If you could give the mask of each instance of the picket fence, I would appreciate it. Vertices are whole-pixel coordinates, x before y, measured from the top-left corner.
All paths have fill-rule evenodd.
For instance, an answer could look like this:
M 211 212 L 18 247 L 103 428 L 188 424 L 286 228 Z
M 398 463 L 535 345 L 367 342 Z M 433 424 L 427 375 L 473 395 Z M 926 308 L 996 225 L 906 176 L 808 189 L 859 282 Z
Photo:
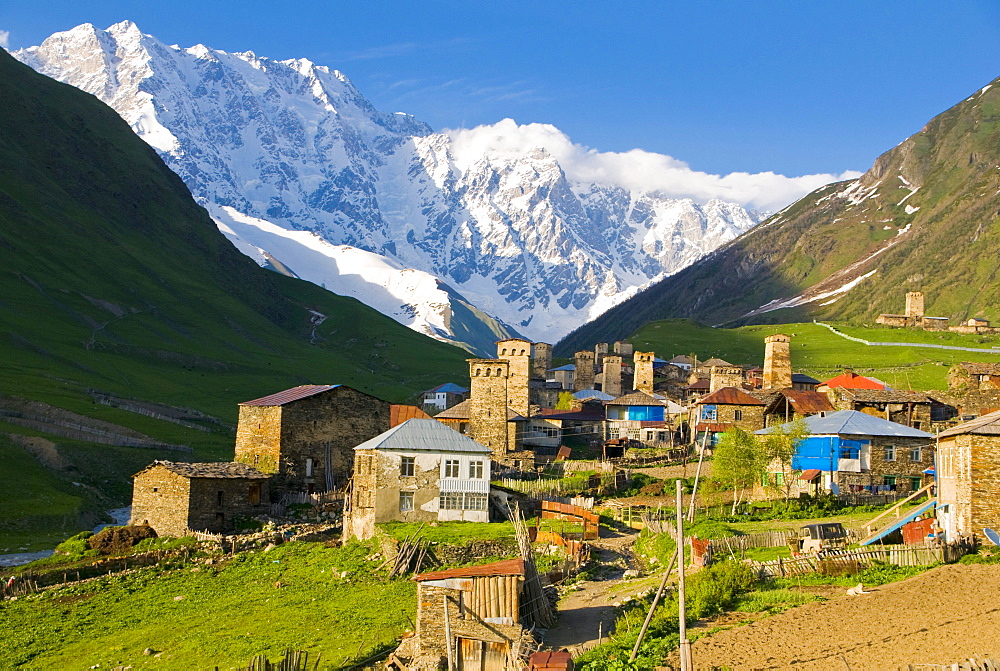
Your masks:
M 814 573 L 832 574 L 845 573 L 853 573 L 863 568 L 867 568 L 879 563 L 893 564 L 899 566 L 924 566 L 941 562 L 950 563 L 955 561 L 966 552 L 963 548 L 946 546 L 937 548 L 905 546 L 884 546 L 877 549 L 850 551 L 820 556 L 805 556 L 788 559 L 781 558 L 764 562 L 747 561 L 757 570 L 762 578 L 773 577 L 781 577 Z

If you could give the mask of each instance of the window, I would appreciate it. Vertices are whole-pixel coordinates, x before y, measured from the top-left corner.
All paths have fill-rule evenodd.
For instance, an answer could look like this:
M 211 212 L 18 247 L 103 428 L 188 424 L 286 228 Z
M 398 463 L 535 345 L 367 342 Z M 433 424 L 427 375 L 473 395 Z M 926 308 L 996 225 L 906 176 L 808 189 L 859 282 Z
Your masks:
M 915 447 L 911 447 L 910 452 L 910 462 L 920 462 L 922 459 L 922 449 L 919 445 Z
M 910 477 L 910 488 L 912 491 L 916 491 L 920 489 L 922 485 L 922 479 L 919 477 Z
M 884 461 L 890 462 L 895 460 L 895 446 L 891 445 L 884 445 Z
M 471 461 L 469 464 L 469 479 L 483 479 L 483 461 Z
M 154 493 L 158 492 L 158 487 L 153 487 L 152 490 Z
M 896 476 L 883 476 L 883 485 L 889 488 L 894 491 L 896 487 Z
M 306 468 L 306 477 L 313 477 L 313 458 L 307 458 L 305 466 Z
M 717 417 L 717 405 L 703 405 L 701 409 L 701 420 L 706 421 L 715 421 Z
M 770 484 L 770 474 L 766 472 L 762 474 L 761 481 L 761 485 L 764 487 L 768 487 Z
M 444 464 L 444 478 L 459 478 L 459 460 L 446 460 Z
M 400 469 L 400 476 L 415 476 L 415 457 L 402 457 Z
M 784 486 L 784 472 L 778 472 L 774 474 L 775 478 L 775 486 Z
M 481 511 L 485 511 L 487 508 L 487 494 L 471 493 L 466 493 L 465 495 L 464 510 Z
M 463 503 L 463 493 L 442 493 L 440 496 L 440 501 L 439 508 L 442 510 L 461 510 Z
M 847 444 L 841 443 L 839 450 L 839 459 L 860 459 L 860 445 L 856 444 Z
M 740 421 L 743 419 L 742 410 L 736 409 L 738 410 L 734 410 L 734 421 Z
M 261 501 L 261 484 L 257 483 L 252 483 L 254 484 L 250 484 L 248 494 L 248 503 L 251 505 L 259 505 Z
M 399 497 L 399 509 L 401 512 L 412 511 L 414 508 L 414 501 L 413 492 L 400 492 Z
M 217 505 L 222 506 L 223 504 L 224 492 L 222 491 L 218 491 L 217 494 Z

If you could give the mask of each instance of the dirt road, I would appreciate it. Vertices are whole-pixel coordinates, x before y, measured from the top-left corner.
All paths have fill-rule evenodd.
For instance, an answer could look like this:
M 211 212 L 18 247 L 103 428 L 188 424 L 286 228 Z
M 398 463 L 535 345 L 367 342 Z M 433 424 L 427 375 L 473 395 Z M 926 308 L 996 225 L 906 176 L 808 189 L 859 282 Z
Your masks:
M 767 669 L 792 667 L 798 669 L 905 669 L 907 664 L 950 664 L 974 657 L 1000 658 L 1000 565 L 946 565 L 901 582 L 870 589 L 872 593 L 858 596 L 838 596 L 827 601 L 809 604 L 699 639 L 691 647 L 696 668 L 729 667 L 735 669 Z

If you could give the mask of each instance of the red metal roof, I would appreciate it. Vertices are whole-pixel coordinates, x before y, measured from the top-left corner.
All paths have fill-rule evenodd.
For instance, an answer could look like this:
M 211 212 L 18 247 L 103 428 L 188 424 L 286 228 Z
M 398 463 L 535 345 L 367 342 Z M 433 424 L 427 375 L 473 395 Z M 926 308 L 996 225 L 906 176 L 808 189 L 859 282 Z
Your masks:
M 820 475 L 821 471 L 818 469 L 807 469 L 801 473 L 798 479 L 805 481 L 811 481 Z
M 523 559 L 510 559 L 502 561 L 483 565 L 451 569 L 440 571 L 422 573 L 415 576 L 414 580 L 418 582 L 433 580 L 440 580 L 452 578 L 465 578 L 491 576 L 524 575 L 525 569 Z
M 724 432 L 730 428 L 733 424 L 721 423 L 697 423 L 695 428 L 696 432 L 700 432 L 707 431 L 711 433 L 719 433 Z
M 725 387 L 700 399 L 697 404 L 747 405 L 765 405 L 765 403 L 742 390 L 735 387 Z
M 410 419 L 433 419 L 418 406 L 393 404 L 390 407 L 390 429 Z
M 885 386 L 869 378 L 857 374 L 852 371 L 847 371 L 823 383 L 825 385 L 830 388 L 867 389 L 885 389 Z
M 279 406 L 318 394 L 335 388 L 342 385 L 302 385 L 273 394 L 238 404 L 246 406 Z

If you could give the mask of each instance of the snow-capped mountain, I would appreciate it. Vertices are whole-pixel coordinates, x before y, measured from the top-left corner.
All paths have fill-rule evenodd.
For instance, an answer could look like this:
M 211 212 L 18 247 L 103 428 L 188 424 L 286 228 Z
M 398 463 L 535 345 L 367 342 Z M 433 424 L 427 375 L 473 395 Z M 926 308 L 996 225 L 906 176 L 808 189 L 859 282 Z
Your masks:
M 405 324 L 439 338 L 465 342 L 484 352 L 496 336 L 517 331 L 532 339 L 551 342 L 654 282 L 680 269 L 756 224 L 762 216 L 735 204 L 714 200 L 704 205 L 662 194 L 570 179 L 554 155 L 541 146 L 519 152 L 468 141 L 462 133 L 438 133 L 409 115 L 381 113 L 340 72 L 300 59 L 274 61 L 249 52 L 231 54 L 199 46 L 166 46 L 127 21 L 101 31 L 86 23 L 13 55 L 38 71 L 92 93 L 114 108 L 176 171 L 237 247 L 263 264 L 292 273 L 336 292 L 353 296 Z M 499 137 L 518 126 L 506 119 L 492 129 Z

